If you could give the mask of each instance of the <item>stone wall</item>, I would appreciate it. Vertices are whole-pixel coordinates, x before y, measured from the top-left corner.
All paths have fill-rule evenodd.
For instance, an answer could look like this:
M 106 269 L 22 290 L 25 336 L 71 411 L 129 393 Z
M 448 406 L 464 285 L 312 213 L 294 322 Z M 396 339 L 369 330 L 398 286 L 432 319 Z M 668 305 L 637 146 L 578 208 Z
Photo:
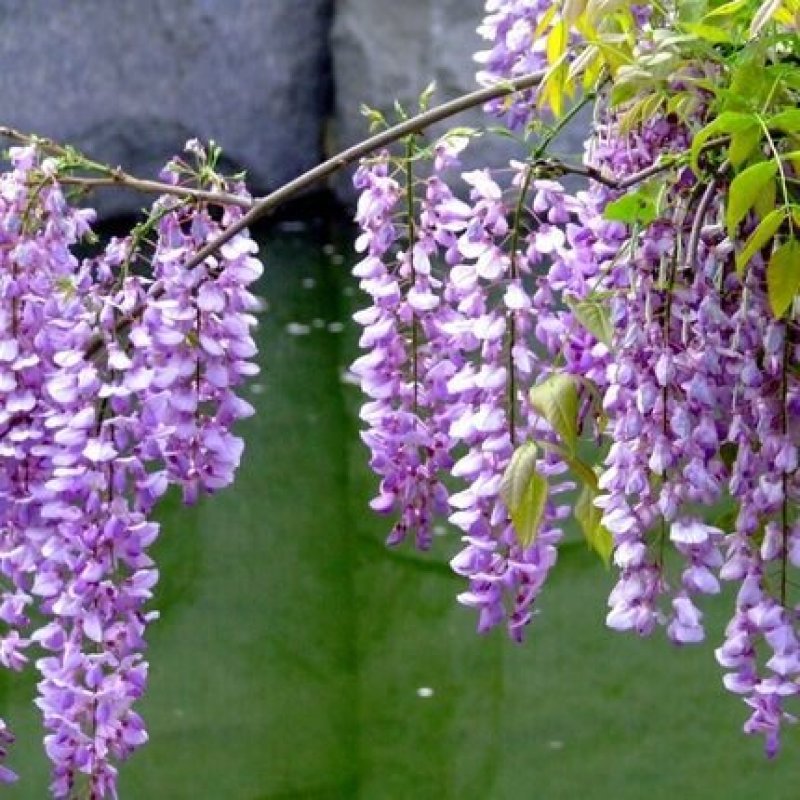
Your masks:
M 321 155 L 322 121 L 328 113 L 330 99 L 328 38 L 333 0 L 57 0 L 0 0 L 0 103 L 2 123 L 69 142 L 98 158 L 144 175 L 155 175 L 168 157 L 190 137 L 218 140 L 233 163 L 248 170 L 251 184 L 258 189 L 276 186 L 316 163 Z M 141 197 L 109 198 L 101 202 L 104 211 L 134 210 L 142 204 Z
M 395 98 L 412 111 L 421 91 L 433 80 L 437 82 L 436 104 L 475 88 L 472 53 L 482 45 L 475 31 L 483 13 L 483 0 L 58 0 L 0 0 L 0 123 L 72 143 L 94 157 L 147 177 L 156 175 L 163 163 L 191 137 L 218 140 L 235 168 L 248 170 L 250 186 L 258 193 L 275 187 L 312 166 L 326 155 L 364 137 L 368 126 L 358 111 L 362 103 L 390 110 Z M 504 139 L 481 140 L 467 166 L 504 163 L 520 150 Z M 134 211 L 143 204 L 140 196 L 108 193 L 97 202 L 102 212 Z M 342 199 L 353 199 L 347 176 L 339 176 L 334 183 Z M 487 122 L 477 110 L 454 120 L 454 125 Z M 580 150 L 574 136 L 566 149 Z
M 390 118 L 395 97 L 409 110 L 415 110 L 419 95 L 433 79 L 436 83 L 435 104 L 476 88 L 472 55 L 481 45 L 475 30 L 483 14 L 483 3 L 479 0 L 408 0 L 404 2 L 389 0 L 338 0 L 332 37 L 335 93 L 334 137 L 339 146 L 350 144 L 364 137 L 368 127 L 367 121 L 358 113 L 361 103 L 387 111 Z M 506 160 L 511 150 L 507 141 L 481 142 L 472 159 Z M 453 125 L 471 125 L 485 122 L 480 111 L 466 112 L 452 122 L 441 125 L 431 131 L 432 137 Z M 343 196 L 351 197 L 346 179 L 337 181 L 337 188 Z
M 338 0 L 332 34 L 335 96 L 334 139 L 338 145 L 348 145 L 366 136 L 368 124 L 358 111 L 362 103 L 384 110 L 391 110 L 395 96 L 408 109 L 415 109 L 418 97 L 432 79 L 438 87 L 433 102 L 440 103 L 478 88 L 474 78 L 477 67 L 472 54 L 488 45 L 476 32 L 485 10 L 482 0 Z M 518 145 L 504 138 L 488 136 L 473 143 L 464 162 L 465 169 L 485 164 L 501 166 L 524 152 Z M 561 137 L 557 152 L 580 154 L 588 122 L 583 118 Z M 431 130 L 433 135 L 455 125 L 484 126 L 493 123 L 477 108 Z M 341 179 L 336 183 L 340 195 L 352 200 L 352 191 L 346 181 Z

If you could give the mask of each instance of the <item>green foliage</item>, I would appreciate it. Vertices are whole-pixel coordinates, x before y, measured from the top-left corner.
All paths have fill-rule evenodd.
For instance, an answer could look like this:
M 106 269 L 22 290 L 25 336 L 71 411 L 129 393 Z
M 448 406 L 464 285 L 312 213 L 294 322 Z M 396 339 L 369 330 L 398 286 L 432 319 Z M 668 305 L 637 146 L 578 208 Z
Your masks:
M 772 310 L 776 317 L 781 317 L 791 306 L 800 286 L 800 242 L 793 238 L 779 246 L 773 253 L 768 263 L 767 274 L 767 280 L 768 296 Z
M 739 173 L 731 183 L 728 192 L 728 199 L 726 213 L 726 223 L 728 235 L 733 237 L 739 224 L 751 209 L 760 193 L 766 191 L 767 184 L 773 182 L 779 166 L 775 160 L 757 162 Z
M 613 545 L 612 535 L 601 523 L 602 512 L 593 502 L 598 493 L 584 484 L 577 498 L 574 509 L 574 516 L 580 526 L 588 545 L 597 552 L 605 564 L 609 566 Z
M 574 302 L 570 306 L 577 319 L 581 324 L 588 331 L 599 341 L 610 347 L 612 343 L 613 329 L 607 302 L 607 298 L 591 296 L 583 300 Z
M 510 515 L 517 538 L 523 547 L 527 547 L 534 542 L 539 530 L 544 511 L 548 493 L 547 479 L 537 471 L 537 446 L 532 442 L 526 442 L 515 451 L 502 479 L 500 493 Z
M 644 189 L 627 194 L 608 204 L 604 211 L 604 217 L 609 220 L 623 222 L 631 225 L 635 224 L 648 225 L 657 218 L 658 214 L 654 197 Z
M 577 442 L 578 422 L 578 397 L 577 380 L 575 376 L 562 373 L 554 373 L 542 382 L 536 385 L 530 390 L 529 397 L 532 407 L 541 414 L 553 428 L 560 438 L 569 453 L 574 454 Z
M 741 275 L 754 256 L 771 241 L 777 231 L 787 216 L 787 210 L 783 208 L 773 210 L 766 215 L 755 230 L 747 240 L 744 247 L 736 258 L 736 271 Z
M 547 23 L 556 22 L 546 46 L 551 71 L 543 91 L 544 103 L 556 114 L 581 80 L 594 84 L 610 76 L 610 102 L 618 114 L 622 131 L 632 130 L 656 114 L 672 114 L 694 129 L 689 151 L 670 161 L 652 184 L 624 193 L 606 206 L 605 217 L 641 229 L 659 218 L 658 189 L 676 178 L 677 170 L 688 165 L 702 187 L 713 179 L 726 194 L 724 219 L 727 233 L 736 246 L 736 268 L 740 276 L 758 253 L 768 262 L 768 288 L 771 306 L 777 317 L 785 313 L 800 290 L 799 268 L 790 266 L 798 251 L 792 227 L 800 222 L 800 40 L 800 0 L 689 0 L 677 4 L 677 20 L 658 4 L 653 4 L 650 22 L 653 27 L 650 47 L 636 48 L 635 26 L 628 2 L 564 2 Z M 587 302 L 573 307 L 582 324 L 600 340 L 608 343 L 608 328 L 597 303 Z M 565 50 L 565 29 L 576 28 L 584 41 L 581 52 L 575 55 L 566 79 L 556 78 Z
M 752 131 L 760 131 L 758 120 L 753 114 L 744 112 L 725 111 L 698 132 L 693 139 L 691 149 L 691 167 L 695 173 L 703 173 L 700 164 L 700 156 L 706 144 L 713 138 L 722 138 L 729 143 L 735 135 L 752 135 Z

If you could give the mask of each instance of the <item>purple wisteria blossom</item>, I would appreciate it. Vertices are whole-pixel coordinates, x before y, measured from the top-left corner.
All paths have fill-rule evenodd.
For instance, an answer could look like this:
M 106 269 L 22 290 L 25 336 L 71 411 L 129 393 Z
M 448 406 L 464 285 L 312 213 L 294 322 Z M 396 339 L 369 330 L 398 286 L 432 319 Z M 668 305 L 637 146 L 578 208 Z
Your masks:
M 181 486 L 187 501 L 230 484 L 243 445 L 229 428 L 252 410 L 234 391 L 253 372 L 255 299 L 247 288 L 261 273 L 254 243 L 243 233 L 193 271 L 182 267 L 195 252 L 239 216 L 237 210 L 216 223 L 204 207 L 189 208 L 166 197 L 156 202 L 158 224 L 152 274 L 144 278 L 128 268 L 136 254 L 134 238 L 110 241 L 100 255 L 80 261 L 72 250 L 90 231 L 94 212 L 72 208 L 61 193 L 53 164 L 31 147 L 11 151 L 13 170 L 0 176 L 0 334 L 0 571 L 2 575 L 0 664 L 17 671 L 33 659 L 40 676 L 37 701 L 46 728 L 45 749 L 53 765 L 52 796 L 67 799 L 82 786 L 91 798 L 116 797 L 117 765 L 148 739 L 143 721 L 133 707 L 145 690 L 148 666 L 144 658 L 146 626 L 159 615 L 148 608 L 159 573 L 147 552 L 160 532 L 148 516 L 170 482 Z M 0 756 L 14 738 L 0 722 Z M 16 776 L 3 765 L 0 782 Z
M 389 541 L 398 542 L 413 527 L 419 544 L 428 545 L 431 516 L 443 506 L 442 473 L 450 472 L 449 522 L 462 532 L 462 546 L 450 564 L 469 584 L 457 599 L 477 612 L 480 632 L 505 623 L 513 639 L 520 640 L 556 555 L 564 521 L 573 513 L 590 539 L 597 536 L 617 573 L 606 620 L 609 628 L 649 635 L 662 628 L 677 647 L 705 640 L 704 604 L 727 580 L 738 585 L 733 618 L 716 653 L 728 690 L 743 697 L 748 708 L 747 733 L 763 735 L 769 756 L 778 750 L 781 725 L 794 720 L 788 705 L 800 691 L 800 654 L 791 569 L 800 566 L 800 526 L 796 518 L 800 399 L 796 310 L 777 320 L 770 305 L 765 251 L 754 256 L 744 273 L 735 266 L 740 233 L 752 234 L 757 215 L 746 218 L 735 237 L 726 214 L 727 161 L 715 177 L 696 175 L 684 157 L 698 128 L 713 118 L 702 90 L 685 115 L 657 106 L 647 113 L 601 89 L 581 172 L 595 178 L 573 191 L 558 182 L 559 164 L 542 157 L 546 137 L 530 161 L 459 173 L 458 154 L 439 143 L 433 147 L 433 170 L 412 189 L 396 179 L 406 162 L 384 155 L 358 172 L 361 261 L 354 270 L 374 304 L 358 314 L 365 353 L 354 366 L 370 399 L 363 411 L 373 467 L 383 480 L 374 508 L 401 513 Z M 478 81 L 485 86 L 551 67 L 548 39 L 563 14 L 579 15 L 585 4 L 556 4 L 543 0 L 487 0 Z M 503 480 L 522 447 L 537 446 L 528 468 L 547 486 L 533 531 L 523 541 L 504 499 Z M 517 132 L 554 136 L 560 131 L 540 124 L 542 111 L 535 89 L 490 102 L 487 110 Z M 651 25 L 652 4 L 632 4 L 629 20 L 638 27 L 634 52 L 649 53 L 661 45 Z M 537 401 L 556 379 L 569 388 L 569 402 L 549 411 Z M 575 441 L 581 436 L 599 447 L 601 469 L 593 470 L 580 461 Z M 644 213 L 631 217 L 616 200 L 636 200 Z M 676 93 L 686 90 L 686 76 L 663 78 Z M 583 485 L 578 499 L 564 502 L 577 481 Z M 713 81 L 714 66 L 691 80 Z M 666 175 L 658 193 L 647 179 Z
M 478 83 L 485 86 L 544 69 L 548 66 L 546 52 L 546 35 L 534 36 L 543 17 L 553 4 L 551 0 L 486 0 L 486 14 L 478 30 L 479 35 L 490 43 L 490 47 L 475 54 L 474 59 L 482 67 L 477 74 Z M 487 106 L 487 111 L 503 118 L 511 129 L 523 128 L 534 119 L 536 111 L 536 90 L 528 90 L 508 99 L 491 101 Z
M 372 452 L 370 466 L 382 478 L 379 492 L 370 505 L 379 513 L 400 513 L 388 538 L 388 544 L 399 544 L 411 533 L 420 549 L 431 546 L 434 517 L 447 509 L 447 492 L 440 476 L 450 465 L 450 440 L 441 424 L 443 388 L 449 366 L 439 358 L 437 320 L 441 304 L 438 281 L 431 273 L 431 260 L 439 246 L 421 224 L 419 233 L 408 224 L 403 232 L 392 216 L 407 191 L 388 172 L 388 159 L 382 158 L 370 167 L 362 166 L 356 176 L 356 186 L 362 190 L 356 218 L 363 231 L 355 246 L 365 256 L 352 270 L 374 303 L 354 316 L 363 329 L 359 345 L 369 351 L 352 365 L 352 371 L 359 377 L 363 391 L 371 399 L 361 409 L 361 418 L 369 427 L 361 436 Z

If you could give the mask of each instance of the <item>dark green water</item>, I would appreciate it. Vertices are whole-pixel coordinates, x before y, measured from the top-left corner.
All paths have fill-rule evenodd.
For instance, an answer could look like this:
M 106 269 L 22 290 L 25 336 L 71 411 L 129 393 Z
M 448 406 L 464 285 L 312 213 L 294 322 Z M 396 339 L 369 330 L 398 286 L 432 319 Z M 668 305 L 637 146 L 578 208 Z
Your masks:
M 270 305 L 259 332 L 263 372 L 249 396 L 260 412 L 242 427 L 249 444 L 236 488 L 192 508 L 166 507 L 157 555 L 163 573 L 157 604 L 163 618 L 151 629 L 151 685 L 143 708 L 152 742 L 122 768 L 122 800 L 515 800 L 795 799 L 800 783 L 800 737 L 792 730 L 777 763 L 764 761 L 759 742 L 739 734 L 744 708 L 722 690 L 711 648 L 676 650 L 659 637 L 645 642 L 611 633 L 602 626 L 611 578 L 579 541 L 567 542 L 527 643 L 518 648 L 497 634 L 482 639 L 473 633 L 473 616 L 452 600 L 462 586 L 445 565 L 457 546 L 455 533 L 440 537 L 433 556 L 384 549 L 385 522 L 364 510 L 373 485 L 357 435 L 357 390 L 341 378 L 355 349 L 355 333 L 347 321 L 356 301 L 340 256 L 309 230 L 277 234 L 264 246 L 268 270 L 262 287 Z M 23 779 L 3 795 L 13 800 L 45 800 L 47 772 L 31 702 L 34 682 L 13 676 L 0 684 L 2 712 L 20 735 L 12 761 Z M 726 608 L 719 602 L 713 635 L 716 639 Z

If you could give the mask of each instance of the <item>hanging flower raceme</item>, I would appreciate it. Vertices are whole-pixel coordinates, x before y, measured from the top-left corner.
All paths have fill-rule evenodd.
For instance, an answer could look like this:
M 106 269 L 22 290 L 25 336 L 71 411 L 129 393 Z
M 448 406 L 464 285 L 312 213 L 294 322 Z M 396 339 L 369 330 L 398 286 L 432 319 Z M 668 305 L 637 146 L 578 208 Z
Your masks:
M 0 176 L 2 247 L 0 251 L 0 285 L 3 297 L 0 325 L 3 384 L 0 505 L 1 523 L 0 571 L 3 577 L 2 621 L 7 627 L 0 648 L 0 661 L 6 668 L 21 670 L 30 659 L 25 652 L 37 635 L 31 628 L 30 610 L 44 611 L 51 589 L 46 585 L 59 559 L 55 518 L 48 500 L 48 484 L 57 478 L 59 469 L 68 469 L 69 457 L 59 452 L 54 421 L 63 408 L 64 417 L 76 411 L 75 396 L 65 396 L 61 389 L 80 379 L 89 390 L 97 388 L 96 372 L 89 364 L 77 369 L 69 354 L 73 346 L 80 347 L 90 331 L 89 316 L 76 296 L 80 283 L 78 262 L 69 249 L 86 234 L 94 213 L 69 208 L 58 186 L 51 179 L 54 163 L 41 160 L 33 147 L 11 149 L 12 170 Z M 4 743 L 11 739 L 4 727 Z M 34 189 L 34 174 L 41 183 Z
M 464 486 L 450 495 L 450 522 L 465 534 L 451 567 L 470 582 L 458 600 L 477 609 L 482 632 L 506 620 L 513 638 L 520 639 L 555 554 L 564 518 L 574 516 L 590 543 L 619 570 L 606 619 L 610 627 L 646 635 L 662 627 L 677 646 L 705 639 L 701 597 L 720 593 L 720 579 L 739 583 L 735 612 L 717 655 L 727 688 L 743 696 L 751 711 L 744 730 L 764 735 L 768 753 L 776 752 L 781 724 L 793 719 L 787 703 L 797 692 L 800 658 L 790 569 L 800 563 L 800 528 L 796 521 L 798 428 L 797 343 L 792 298 L 796 166 L 786 148 L 787 116 L 777 113 L 772 126 L 755 117 L 744 119 L 714 120 L 714 83 L 729 80 L 730 64 L 685 56 L 681 43 L 664 37 L 661 10 L 649 4 L 554 3 L 536 0 L 488 0 L 480 33 L 490 44 L 478 55 L 480 84 L 488 85 L 544 70 L 539 88 L 491 101 L 487 110 L 516 130 L 539 134 L 529 163 L 512 163 L 512 172 L 477 169 L 461 175 L 466 186 L 453 191 L 447 184 L 448 155 L 433 147 L 435 178 L 427 181 L 408 255 L 400 252 L 393 215 L 410 191 L 388 174 L 386 162 L 360 175 L 362 246 L 376 248 L 356 269 L 376 304 L 362 315 L 368 348 L 376 322 L 388 337 L 381 354 L 368 353 L 357 364 L 369 394 L 443 398 L 428 418 L 456 458 L 451 475 Z M 592 134 L 581 166 L 548 156 L 547 149 L 573 115 L 542 124 L 543 109 L 555 112 L 583 77 L 597 94 Z M 415 476 L 396 445 L 372 461 L 384 481 L 379 507 L 397 507 L 401 477 Z M 376 432 L 407 400 L 376 399 L 370 407 L 372 453 L 417 429 L 416 417 L 394 439 Z M 599 444 L 600 471 L 580 459 L 579 436 Z M 588 176 L 588 186 L 572 192 L 556 180 L 563 171 Z M 575 486 L 580 486 L 571 508 L 558 497 Z M 650 94 L 637 85 L 650 70 L 654 75 Z M 608 30 L 616 50 L 609 56 L 601 45 Z M 772 186 L 783 193 L 783 208 L 770 200 Z M 758 202 L 744 196 L 757 179 Z M 426 367 L 431 353 L 441 362 L 436 370 Z M 732 10 L 725 24 L 744 25 Z M 774 87 L 762 99 L 767 107 L 777 95 Z M 780 101 L 791 109 L 794 89 Z M 734 501 L 734 515 L 718 508 Z
M 372 298 L 372 305 L 353 317 L 363 328 L 360 346 L 369 351 L 351 365 L 370 401 L 362 407 L 361 418 L 370 426 L 361 436 L 371 451 L 370 467 L 381 477 L 380 493 L 370 504 L 380 513 L 400 513 L 387 542 L 396 545 L 412 534 L 418 547 L 425 550 L 431 545 L 434 519 L 447 511 L 447 491 L 440 478 L 451 465 L 450 450 L 452 446 L 447 422 L 452 415 L 445 383 L 455 369 L 440 328 L 449 313 L 441 297 L 441 283 L 432 269 L 443 243 L 430 210 L 423 212 L 423 222 L 417 226 L 416 219 L 402 219 L 415 188 L 407 179 L 404 187 L 390 175 L 388 156 L 360 168 L 354 181 L 361 192 L 356 219 L 362 230 L 356 248 L 366 256 L 352 270 L 360 280 L 360 286 Z M 429 209 L 437 195 L 436 178 L 432 178 L 424 205 Z
M 0 293 L 0 391 L 4 400 L 0 446 L 0 573 L 2 577 L 0 664 L 16 671 L 27 664 L 31 647 L 37 651 L 39 705 L 47 732 L 44 745 L 53 765 L 52 796 L 67 798 L 84 789 L 92 798 L 116 796 L 117 765 L 148 739 L 143 722 L 132 706 L 144 693 L 147 675 L 145 628 L 158 614 L 147 609 L 159 573 L 147 552 L 160 530 L 147 516 L 170 482 L 182 485 L 187 500 L 229 484 L 241 453 L 242 443 L 229 429 L 251 409 L 234 391 L 254 371 L 252 330 L 256 301 L 247 288 L 261 272 L 252 240 L 241 232 L 219 254 L 190 271 L 182 267 L 195 253 L 241 215 L 234 210 L 215 223 L 206 209 L 162 197 L 153 209 L 158 235 L 150 277 L 129 268 L 141 255 L 137 238 L 112 239 L 99 255 L 80 261 L 71 250 L 89 235 L 94 213 L 70 206 L 57 181 L 58 162 L 29 148 L 12 150 L 12 171 L 0 176 Z M 2 755 L 12 738 L 2 722 Z M 13 772 L 2 766 L 0 781 L 13 780 Z M 32 610 L 45 621 L 33 624 Z
M 542 366 L 531 346 L 536 307 L 527 287 L 537 256 L 520 231 L 528 184 L 524 165 L 516 165 L 518 171 L 512 182 L 513 214 L 499 185 L 487 172 L 477 171 L 462 176 L 471 188 L 472 206 L 461 203 L 461 235 L 457 243 L 461 260 L 450 269 L 446 294 L 460 314 L 448 327 L 451 338 L 464 353 L 465 364 L 448 385 L 458 414 L 450 433 L 469 448 L 466 455 L 457 462 L 452 473 L 467 482 L 467 488 L 450 498 L 455 510 L 449 520 L 464 531 L 465 548 L 451 561 L 454 571 L 470 580 L 470 589 L 459 596 L 459 601 L 479 610 L 479 630 L 485 631 L 506 619 L 511 637 L 520 641 L 546 576 L 556 561 L 556 545 L 562 535 L 559 522 L 567 510 L 555 502 L 556 495 L 572 485 L 553 483 L 546 489 L 546 479 L 564 473 L 564 462 L 552 451 L 529 455 L 543 506 L 535 537 L 529 538 L 524 525 L 515 523 L 515 499 L 501 491 L 517 445 L 552 439 L 552 432 L 526 398 L 526 389 L 541 373 Z M 547 223 L 537 227 L 542 250 L 549 250 Z M 533 191 L 539 192 L 544 184 L 534 181 Z
M 552 0 L 487 0 L 485 17 L 478 28 L 479 35 L 490 43 L 490 48 L 476 53 L 473 59 L 482 66 L 477 75 L 477 82 L 482 85 L 489 85 L 545 69 L 549 66 L 546 50 L 549 26 L 546 17 L 553 7 Z M 513 97 L 491 101 L 486 107 L 487 111 L 503 118 L 511 129 L 525 128 L 536 116 L 537 90 L 528 90 Z

